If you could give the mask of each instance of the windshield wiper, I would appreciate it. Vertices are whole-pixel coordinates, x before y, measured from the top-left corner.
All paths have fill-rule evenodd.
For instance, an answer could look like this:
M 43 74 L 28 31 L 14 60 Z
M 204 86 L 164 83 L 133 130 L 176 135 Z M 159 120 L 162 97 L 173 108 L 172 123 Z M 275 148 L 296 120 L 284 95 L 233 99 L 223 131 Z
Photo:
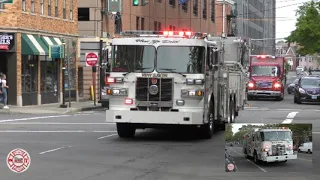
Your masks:
M 136 68 L 133 70 L 138 71 L 136 70 L 141 71 L 139 70 L 143 71 L 142 70 L 153 68 L 151 67 L 145 67 L 143 68 Z M 123 76 L 125 76 L 130 73 L 133 73 L 131 72 L 126 72 L 128 73 L 124 73 Z
M 168 71 L 172 73 L 176 73 L 182 75 L 184 77 L 185 77 L 187 76 L 179 72 L 174 71 L 177 69 L 163 68 L 156 68 L 159 70 L 163 70 Z

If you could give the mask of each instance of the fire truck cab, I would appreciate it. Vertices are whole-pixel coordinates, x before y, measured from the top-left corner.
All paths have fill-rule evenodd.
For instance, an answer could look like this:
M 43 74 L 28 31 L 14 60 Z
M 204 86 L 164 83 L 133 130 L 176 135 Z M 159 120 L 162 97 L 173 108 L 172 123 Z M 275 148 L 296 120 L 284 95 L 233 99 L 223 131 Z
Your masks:
M 285 162 L 288 160 L 297 159 L 297 154 L 294 154 L 293 148 L 292 131 L 286 128 L 278 128 L 272 127 L 270 128 L 255 129 L 243 136 L 243 152 L 247 158 L 253 158 L 255 163 L 264 162 Z
M 136 129 L 172 127 L 181 126 L 192 126 L 197 127 L 200 133 L 203 138 L 211 138 L 214 132 L 225 129 L 225 123 L 234 121 L 234 119 L 244 102 L 245 90 L 241 90 L 246 86 L 241 84 L 244 78 L 244 69 L 235 63 L 231 65 L 224 64 L 222 59 L 223 53 L 223 42 L 219 39 L 215 39 L 205 33 L 162 31 L 164 32 L 144 31 L 126 31 L 121 33 L 121 37 L 114 38 L 112 41 L 112 51 L 111 60 L 109 60 L 110 71 L 106 81 L 109 85 L 106 92 L 109 96 L 109 110 L 106 111 L 106 122 L 116 122 L 118 135 L 125 138 L 134 136 Z M 230 78 L 237 83 L 229 83 Z M 234 73 L 238 78 L 232 78 Z M 231 66 L 232 71 L 226 67 Z

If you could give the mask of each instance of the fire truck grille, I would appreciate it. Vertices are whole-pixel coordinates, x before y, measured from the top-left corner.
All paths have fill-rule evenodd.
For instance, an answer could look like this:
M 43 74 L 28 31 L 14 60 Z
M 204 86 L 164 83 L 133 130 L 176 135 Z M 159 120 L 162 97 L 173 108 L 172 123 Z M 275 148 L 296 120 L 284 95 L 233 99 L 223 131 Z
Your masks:
M 139 101 L 172 101 L 173 91 L 173 79 L 167 79 L 169 78 L 163 79 L 151 78 L 137 78 L 136 85 L 136 100 Z M 156 85 L 158 88 L 158 93 L 154 94 L 154 95 L 149 92 L 149 87 L 152 85 Z
M 278 144 L 276 145 L 272 145 L 272 155 L 277 156 L 284 155 L 286 153 L 286 149 L 285 145 Z

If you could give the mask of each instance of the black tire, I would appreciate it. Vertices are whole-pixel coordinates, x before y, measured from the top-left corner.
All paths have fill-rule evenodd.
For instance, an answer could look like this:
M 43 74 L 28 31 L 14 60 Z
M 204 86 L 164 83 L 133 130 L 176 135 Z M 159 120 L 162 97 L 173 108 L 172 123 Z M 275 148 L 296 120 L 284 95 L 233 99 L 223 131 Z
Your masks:
M 298 97 L 296 99 L 297 104 L 301 104 L 302 102 L 301 103 L 301 99 L 302 98 Z
M 117 126 L 117 132 L 119 137 L 124 138 L 130 138 L 134 137 L 136 129 L 136 128 L 133 127 L 128 124 L 122 123 L 118 123 L 116 124 Z
M 254 163 L 256 164 L 260 164 L 259 163 L 258 157 L 256 152 L 254 152 L 254 156 L 253 160 L 254 158 Z
M 309 148 L 307 153 L 311 154 L 311 152 Z
M 109 108 L 109 101 L 103 101 L 105 102 L 101 102 L 102 107 L 105 108 Z
M 208 123 L 201 126 L 200 131 L 201 137 L 204 139 L 211 139 L 213 135 L 214 131 L 215 133 L 214 126 L 215 128 L 214 119 L 214 106 L 212 101 L 210 101 L 209 107 L 208 118 L 207 116 L 208 120 Z
M 253 100 L 253 97 L 249 95 L 247 95 L 247 100 L 249 101 Z

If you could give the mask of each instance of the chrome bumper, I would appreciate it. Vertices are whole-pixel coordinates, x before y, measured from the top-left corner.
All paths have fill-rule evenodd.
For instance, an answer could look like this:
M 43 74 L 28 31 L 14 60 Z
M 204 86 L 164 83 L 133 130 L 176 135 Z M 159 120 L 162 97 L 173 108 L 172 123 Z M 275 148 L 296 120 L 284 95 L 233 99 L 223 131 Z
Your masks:
M 266 90 L 268 91 L 260 90 L 248 90 L 247 94 L 251 96 L 262 97 L 277 97 L 281 96 L 281 91 L 270 91 Z

